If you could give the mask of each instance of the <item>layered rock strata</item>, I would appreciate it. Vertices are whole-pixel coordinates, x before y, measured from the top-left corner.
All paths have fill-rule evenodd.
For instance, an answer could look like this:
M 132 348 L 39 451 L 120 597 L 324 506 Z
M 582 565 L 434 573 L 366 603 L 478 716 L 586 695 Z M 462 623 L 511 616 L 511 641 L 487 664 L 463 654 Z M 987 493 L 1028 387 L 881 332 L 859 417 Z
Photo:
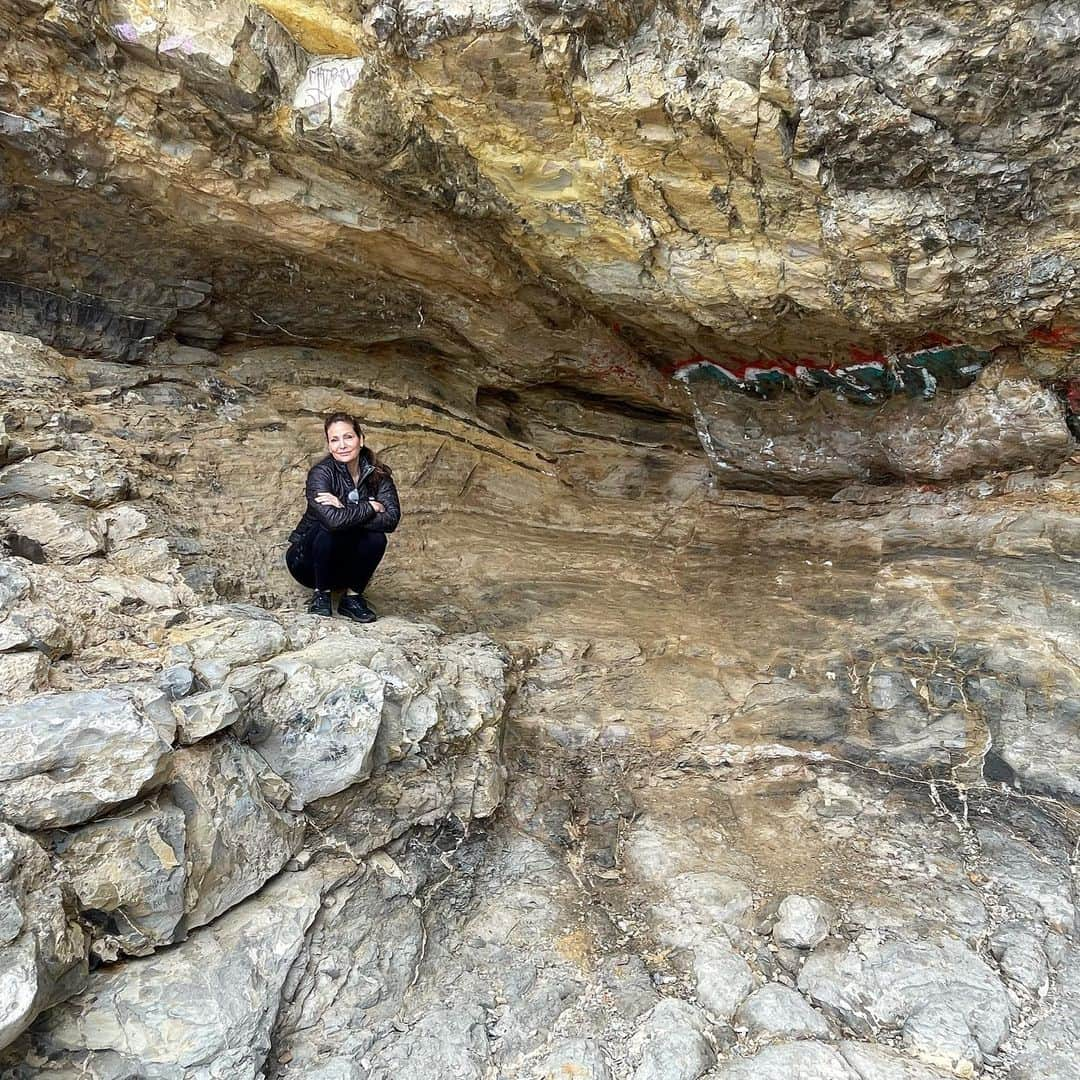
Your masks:
M 1 960 L 19 979 L 0 1076 L 209 1078 L 563 1077 L 911 1080 L 982 1074 L 1020 1080 L 1065 1080 L 1076 1067 L 1070 1032 L 1078 916 L 1069 856 L 1074 842 L 1077 666 L 1075 462 L 914 489 L 847 483 L 829 499 L 710 489 L 707 459 L 686 427 L 654 413 L 619 414 L 567 390 L 479 394 L 459 370 L 437 377 L 394 353 L 264 349 L 221 354 L 169 345 L 138 367 L 63 357 L 28 339 L 0 338 L 7 386 L 2 637 L 8 723 L 21 726 L 16 812 L 49 816 L 66 801 L 57 779 L 90 768 L 71 822 L 8 828 L 40 875 L 6 878 L 23 922 Z M 319 414 L 340 403 L 363 413 L 406 498 L 406 515 L 371 594 L 384 616 L 372 630 L 306 616 L 280 561 L 308 463 L 320 450 Z M 116 698 L 158 739 L 145 769 L 94 777 L 101 753 L 18 719 L 85 694 Z M 30 511 L 43 507 L 97 531 L 101 545 L 72 553 Z M 32 972 L 15 961 L 32 937 L 40 960 Z M 143 717 L 170 714 L 172 733 Z
M 712 2 L 696 5 L 610 2 L 316 3 L 170 0 L 157 6 L 11 0 L 4 6 L 0 138 L 6 218 L 0 238 L 9 267 L 0 297 L 5 328 L 118 359 L 140 356 L 164 328 L 199 346 L 251 336 L 303 343 L 409 341 L 433 358 L 491 372 L 490 382 L 515 387 L 555 379 L 677 408 L 658 369 L 703 357 L 721 366 L 785 362 L 823 368 L 945 340 L 971 347 L 1023 346 L 1029 372 L 1056 379 L 1077 348 L 1077 251 L 1071 177 L 1078 145 L 1068 121 L 1080 28 L 1068 4 L 917 4 L 881 11 L 868 3 Z

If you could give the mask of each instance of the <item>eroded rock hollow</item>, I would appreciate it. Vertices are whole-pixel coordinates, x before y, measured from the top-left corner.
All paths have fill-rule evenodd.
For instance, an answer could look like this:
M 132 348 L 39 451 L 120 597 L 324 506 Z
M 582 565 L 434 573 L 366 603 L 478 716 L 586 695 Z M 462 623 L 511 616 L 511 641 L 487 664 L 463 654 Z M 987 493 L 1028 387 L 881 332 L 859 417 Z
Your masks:
M 1080 18 L 1074 3 L 680 0 L 0 0 L 0 1077 L 4 1080 L 946 1080 L 1072 1080 L 1080 1074 L 1080 946 L 1075 872 L 1080 794 L 1080 256 L 1076 199 Z M 368 595 L 382 616 L 370 627 L 312 615 L 282 561 L 310 465 L 325 453 L 321 417 L 353 411 L 398 481 L 405 513 Z

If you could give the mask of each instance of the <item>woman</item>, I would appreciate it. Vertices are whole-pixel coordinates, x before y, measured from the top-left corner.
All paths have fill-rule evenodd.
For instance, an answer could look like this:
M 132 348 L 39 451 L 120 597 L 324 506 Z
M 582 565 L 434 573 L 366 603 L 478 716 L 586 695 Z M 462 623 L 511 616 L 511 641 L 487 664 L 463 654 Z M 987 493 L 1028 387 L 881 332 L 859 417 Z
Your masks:
M 315 615 L 332 616 L 331 589 L 345 589 L 338 606 L 338 614 L 367 624 L 377 617 L 362 595 L 386 549 L 386 533 L 394 531 L 400 519 L 399 499 L 390 471 L 364 444 L 363 433 L 357 421 L 348 413 L 336 412 L 325 418 L 324 428 L 329 454 L 310 469 L 306 483 L 307 510 L 290 537 L 285 561 L 290 572 L 299 583 L 314 590 L 308 610 Z

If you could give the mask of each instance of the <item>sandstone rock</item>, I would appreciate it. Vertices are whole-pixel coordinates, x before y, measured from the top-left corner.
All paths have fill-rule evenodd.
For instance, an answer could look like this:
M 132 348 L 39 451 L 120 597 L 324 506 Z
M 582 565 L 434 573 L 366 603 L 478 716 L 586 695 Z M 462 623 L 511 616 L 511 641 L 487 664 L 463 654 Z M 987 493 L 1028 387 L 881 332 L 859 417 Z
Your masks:
M 866 1080 L 853 1070 L 837 1051 L 819 1042 L 806 1041 L 801 1043 L 772 1045 L 761 1050 L 752 1057 L 721 1066 L 717 1074 L 720 1080 Z
M 817 898 L 793 894 L 784 898 L 779 905 L 777 919 L 772 930 L 773 939 L 780 945 L 800 949 L 812 949 L 828 936 L 831 920 L 834 914 L 831 906 Z
M 735 1015 L 735 1026 L 746 1028 L 751 1037 L 757 1039 L 787 1039 L 810 1038 L 823 1040 L 830 1038 L 830 1028 L 824 1018 L 808 1004 L 798 992 L 782 985 L 771 983 L 757 989 L 746 998 Z
M 664 998 L 645 1016 L 629 1042 L 628 1049 L 630 1060 L 634 1065 L 633 1080 L 695 1080 L 715 1063 L 715 1055 L 706 1037 L 708 1023 L 702 1012 L 686 1002 L 673 998 Z
M 298 851 L 304 836 L 304 819 L 287 809 L 293 797 L 290 787 L 252 750 L 227 736 L 175 752 L 168 791 L 171 799 L 183 813 L 185 821 L 185 864 L 186 876 L 183 925 L 187 930 L 206 924 L 262 887 Z
M 701 1006 L 718 1019 L 727 1022 L 731 1020 L 736 1010 L 754 988 L 753 973 L 744 959 L 724 941 L 706 940 L 697 945 L 694 951 L 694 973 L 697 985 L 697 997 Z
M 6 1046 L 27 1027 L 38 1013 L 82 989 L 87 977 L 87 939 L 75 919 L 71 899 L 61 878 L 52 867 L 46 854 L 34 841 L 7 825 L 0 825 L 0 1048 Z
M 26 652 L 0 652 L 0 702 L 15 702 L 22 701 L 37 694 L 47 686 L 49 666 L 49 659 L 44 653 L 35 650 Z
M 136 956 L 145 955 L 157 947 L 172 942 L 185 911 L 185 821 L 183 813 L 160 795 L 152 804 L 144 804 L 120 816 L 102 819 L 54 837 L 53 848 L 84 912 L 93 918 L 94 951 L 105 960 L 115 959 L 117 951 Z
M 939 1045 L 944 1057 L 974 1044 L 984 1053 L 994 1053 L 1010 1032 L 1011 1012 L 1007 994 L 995 975 L 974 952 L 952 939 L 922 940 L 906 935 L 887 936 L 865 931 L 850 945 L 825 945 L 810 955 L 798 977 L 798 985 L 816 1004 L 836 1015 L 856 1033 L 871 1037 L 877 1030 L 904 1028 L 912 1021 L 911 1043 L 917 1046 L 921 1056 L 934 1063 L 936 1053 L 933 1042 L 937 1032 L 944 1041 Z
M 176 722 L 164 695 L 152 686 L 42 694 L 0 710 L 0 735 L 11 751 L 0 767 L 0 818 L 31 830 L 80 823 L 127 799 L 133 798 L 160 778 L 169 755 Z
M 90 556 L 103 552 L 105 547 L 105 533 L 95 513 L 76 505 L 37 503 L 0 512 L 0 523 L 8 537 L 8 543 L 36 562 L 76 563 Z
M 1071 441 L 1062 425 L 1060 404 L 1033 381 L 1002 379 L 992 386 L 978 384 L 954 396 L 940 395 L 931 402 L 902 402 L 897 398 L 871 413 L 862 406 L 819 398 L 808 404 L 786 399 L 758 404 L 707 379 L 694 383 L 699 433 L 718 475 L 727 483 L 794 491 L 801 487 L 836 488 L 852 481 L 872 481 L 885 475 L 908 480 L 960 479 L 1001 469 L 1031 465 L 1048 472 L 1062 463 L 1071 451 Z
M 12 1080 L 56 1074 L 67 1076 L 76 1068 L 95 1080 L 112 1080 L 120 1072 L 158 1078 L 179 1077 L 201 1080 L 228 1076 L 241 1080 L 252 1080 L 261 1075 L 283 986 L 318 909 L 326 882 L 318 870 L 281 876 L 254 899 L 170 950 L 94 973 L 85 992 L 49 1013 L 1 1059 Z
M 101 508 L 126 498 L 130 492 L 131 478 L 100 449 L 95 451 L 50 451 L 35 455 L 0 472 L 0 498 L 31 502 L 76 502 L 89 507 Z

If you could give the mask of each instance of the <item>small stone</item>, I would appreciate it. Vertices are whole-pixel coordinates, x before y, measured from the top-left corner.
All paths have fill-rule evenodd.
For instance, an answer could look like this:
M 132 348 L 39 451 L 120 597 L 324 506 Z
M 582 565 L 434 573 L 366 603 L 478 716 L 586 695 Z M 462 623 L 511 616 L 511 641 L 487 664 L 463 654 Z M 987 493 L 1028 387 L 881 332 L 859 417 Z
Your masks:
M 175 701 L 191 693 L 194 683 L 194 673 L 189 666 L 181 664 L 173 664 L 163 670 L 158 679 L 158 684 L 170 701 Z
M 538 1080 L 611 1080 L 611 1073 L 605 1061 L 599 1045 L 594 1039 L 570 1039 L 559 1043 L 545 1058 L 536 1075 Z
M 743 957 L 724 941 L 709 939 L 695 947 L 693 968 L 697 986 L 698 1001 L 707 1011 L 719 1020 L 726 1022 L 731 1020 L 737 1008 L 754 989 L 754 979 L 752 970 Z
M 812 949 L 828 936 L 834 912 L 832 906 L 817 898 L 791 894 L 782 900 L 778 909 L 778 916 L 772 930 L 773 939 L 780 945 L 800 949 Z
M 761 1040 L 774 1039 L 796 1039 L 801 1038 L 828 1039 L 831 1034 L 829 1026 L 823 1016 L 810 1006 L 797 991 L 771 982 L 753 992 L 741 1006 L 735 1016 L 736 1027 L 745 1027 L 752 1038 Z
M 177 731 L 179 742 L 183 745 L 190 745 L 239 721 L 242 714 L 238 702 L 231 692 L 224 687 L 199 693 L 181 700 L 177 706 L 180 715 L 178 720 Z
M 715 1054 L 706 1037 L 709 1022 L 701 1010 L 678 998 L 664 998 L 644 1017 L 641 1025 L 631 1038 L 628 1049 L 631 1062 L 635 1064 L 632 1080 L 695 1080 L 715 1063 Z

